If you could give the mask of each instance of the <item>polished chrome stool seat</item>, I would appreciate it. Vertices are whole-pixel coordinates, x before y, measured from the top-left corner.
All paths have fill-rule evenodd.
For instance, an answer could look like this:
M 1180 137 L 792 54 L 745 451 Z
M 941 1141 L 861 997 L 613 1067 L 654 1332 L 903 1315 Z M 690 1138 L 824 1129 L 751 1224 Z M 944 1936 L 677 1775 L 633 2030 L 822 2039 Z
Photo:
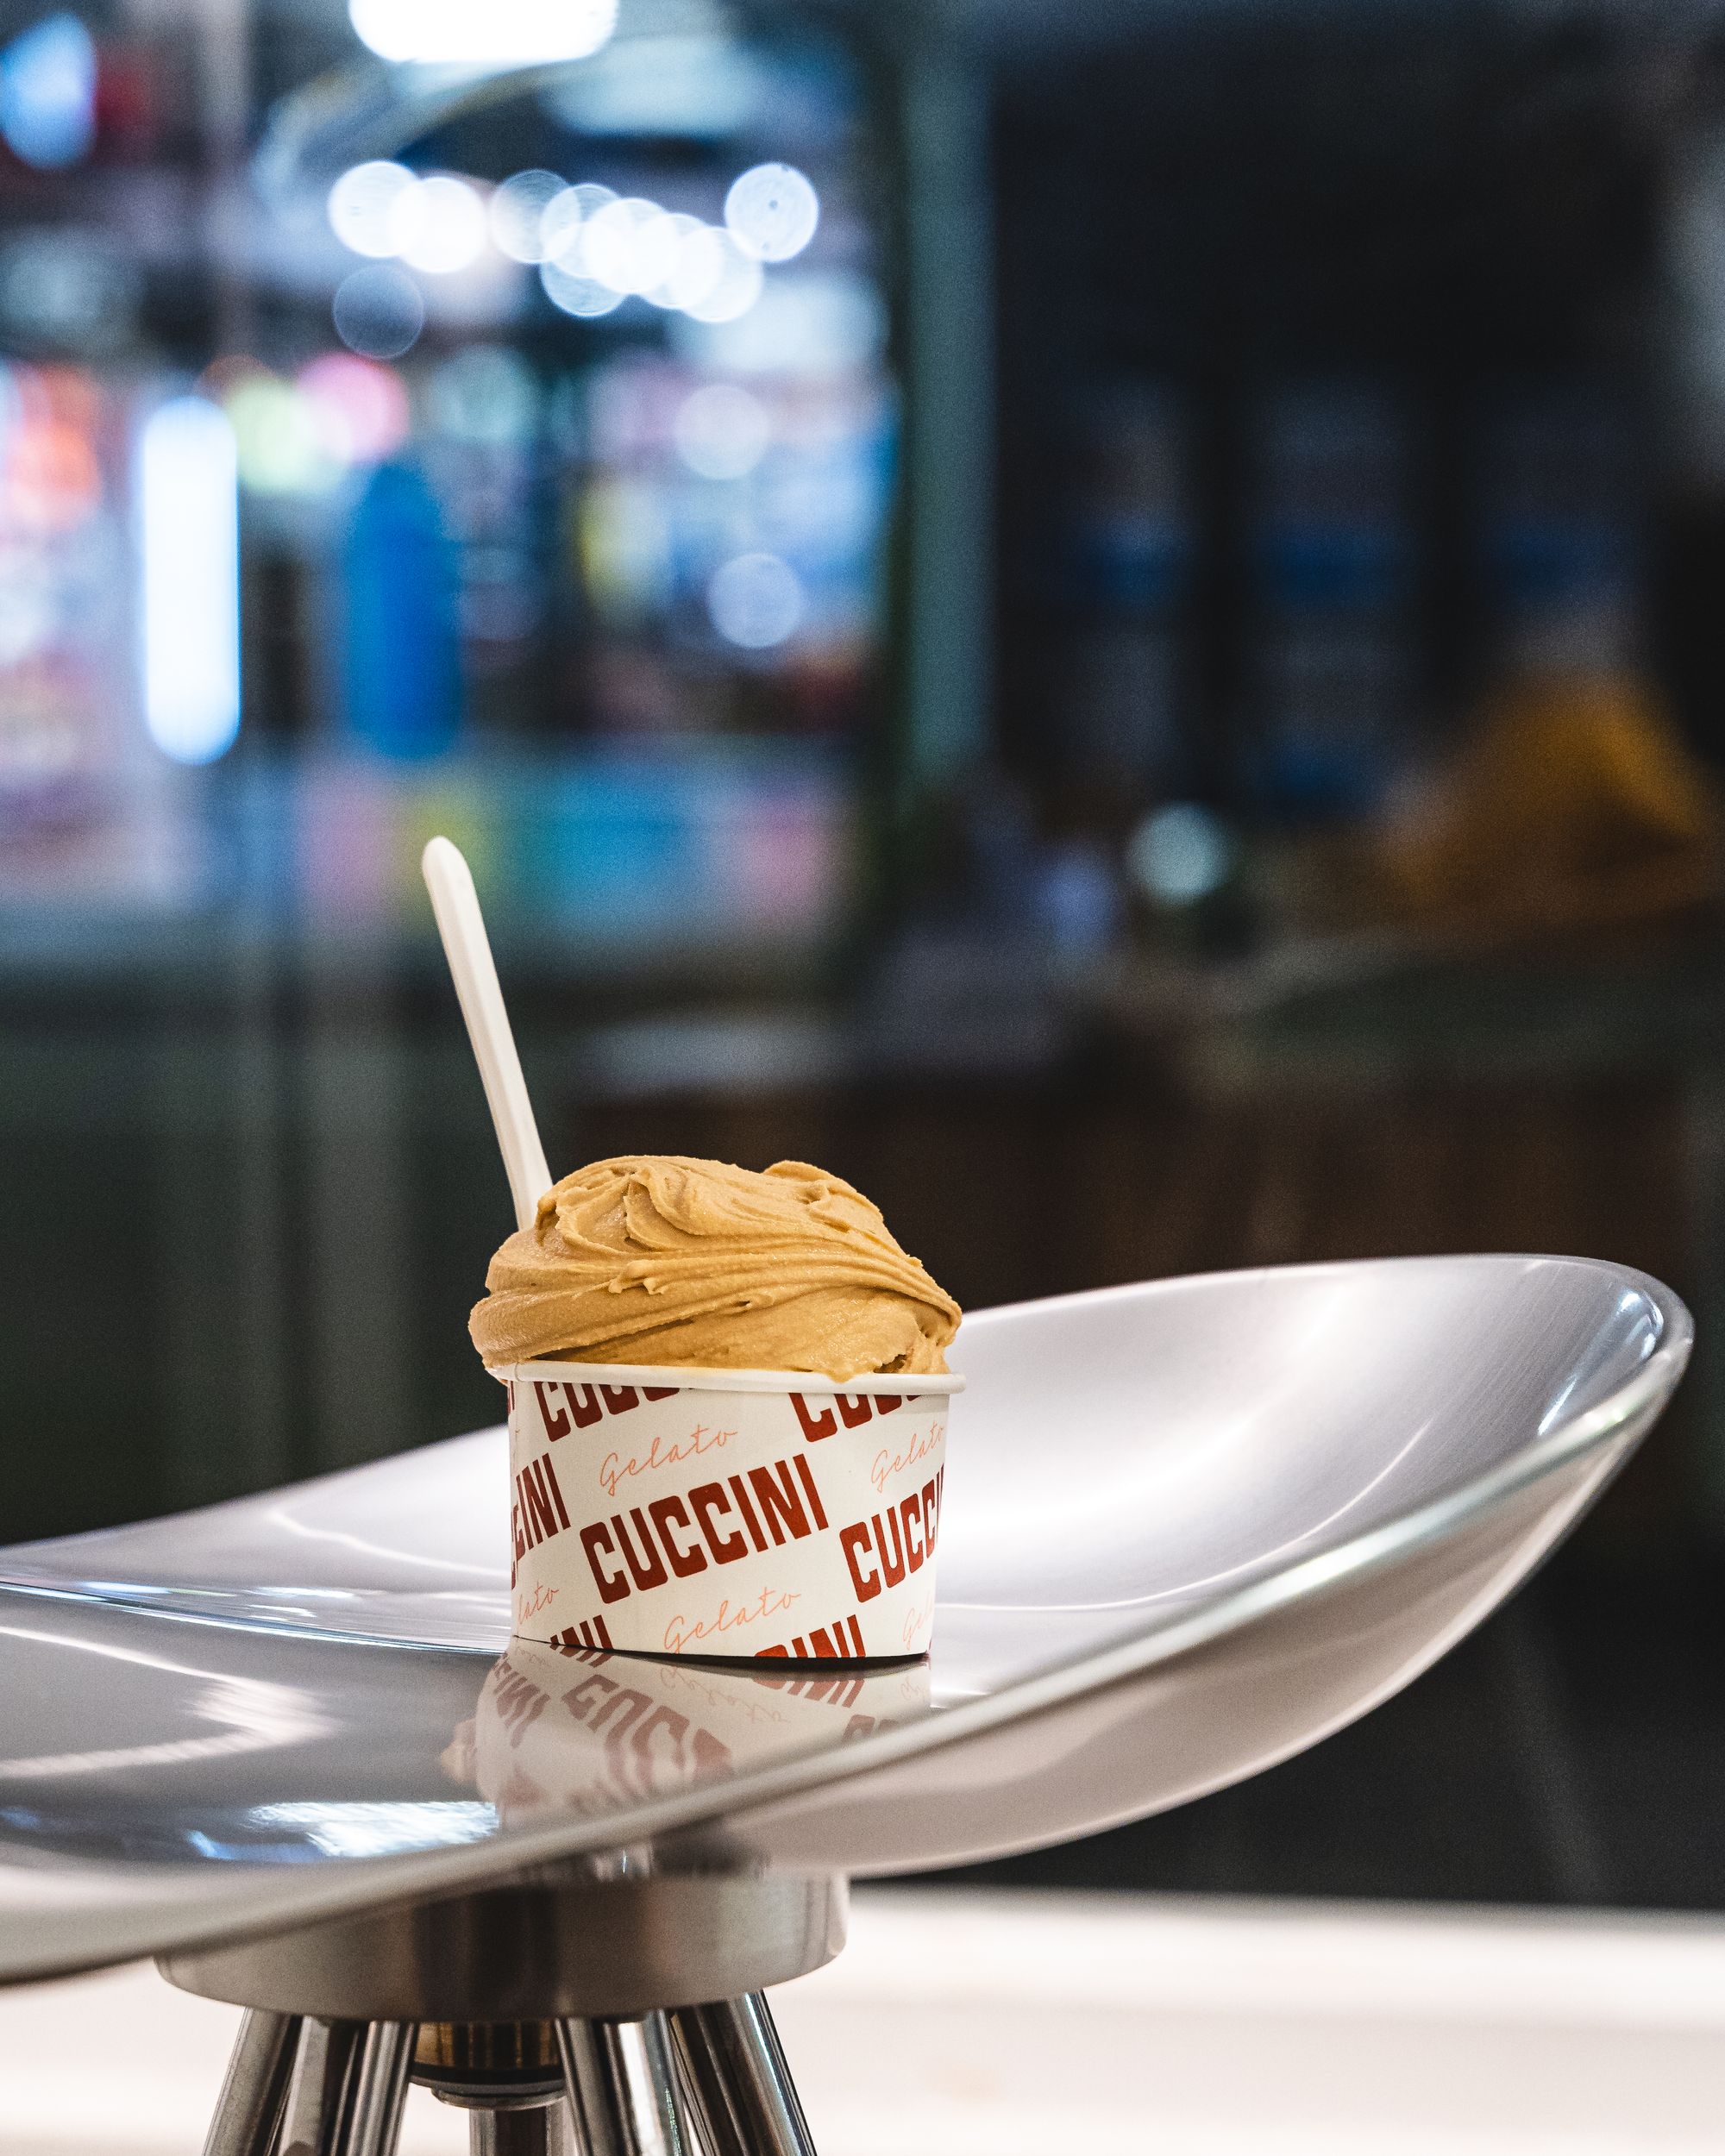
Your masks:
M 210 2137 L 210 2156 L 390 2156 L 411 2077 L 470 2109 L 477 2149 L 554 2152 L 567 2131 L 593 2156 L 787 2156 L 812 2147 L 761 1992 L 838 1951 L 848 1878 L 969 1861 L 1061 1839 L 1170 1807 L 1264 1769 L 1345 1725 L 1414 1678 L 1501 1602 L 1571 1526 L 1659 1415 L 1684 1367 L 1691 1326 L 1678 1299 L 1646 1275 L 1588 1260 L 1499 1257 L 1314 1267 L 1154 1283 L 973 1315 L 960 1338 L 969 1388 L 950 1430 L 934 1655 L 919 1664 L 693 1664 L 509 1639 L 506 1447 L 499 1430 L 175 1520 L 0 1551 L 0 1982 L 157 1955 L 174 1982 L 249 2009 Z

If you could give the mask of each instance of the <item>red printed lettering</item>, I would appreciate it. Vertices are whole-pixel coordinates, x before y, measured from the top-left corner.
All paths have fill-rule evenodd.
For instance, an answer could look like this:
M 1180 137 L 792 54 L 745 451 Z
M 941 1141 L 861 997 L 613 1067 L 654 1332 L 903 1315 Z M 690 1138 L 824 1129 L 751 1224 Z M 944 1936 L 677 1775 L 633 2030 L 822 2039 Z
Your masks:
M 562 1389 L 576 1428 L 588 1428 L 601 1420 L 602 1409 L 593 1387 L 590 1385 L 575 1385 L 565 1383 Z
M 761 1513 L 776 1545 L 781 1545 L 788 1539 L 805 1539 L 812 1531 L 800 1499 L 794 1488 L 790 1465 L 782 1462 L 775 1464 L 779 1479 L 775 1479 L 775 1470 L 760 1467 L 750 1470 L 748 1478 L 759 1501 Z
M 684 1501 L 675 1495 L 655 1501 L 647 1508 L 674 1572 L 680 1577 L 687 1577 L 707 1569 L 707 1557 L 698 1544 L 688 1549 L 680 1549 L 671 1531 L 673 1522 L 687 1531 L 693 1528 Z
M 819 1441 L 833 1434 L 837 1426 L 832 1408 L 823 1409 L 817 1414 L 812 1413 L 802 1395 L 794 1392 L 789 1396 L 806 1438 L 811 1442 Z
M 643 1592 L 667 1583 L 667 1567 L 654 1545 L 647 1521 L 639 1507 L 633 1507 L 628 1515 L 640 1540 L 642 1554 L 638 1559 L 621 1515 L 613 1515 L 610 1524 L 636 1587 Z
M 751 1505 L 743 1482 L 739 1476 L 732 1475 L 727 1477 L 728 1483 L 736 1498 L 737 1505 L 756 1551 L 763 1551 L 768 1545 Z
M 895 1511 L 888 1511 L 885 1517 L 892 1534 L 893 1550 L 888 1555 L 881 1515 L 874 1515 L 872 1522 L 875 1545 L 880 1558 L 885 1584 L 889 1587 L 897 1585 L 906 1576 L 906 1564 L 899 1516 Z
M 806 1455 L 800 1452 L 794 1456 L 793 1463 L 809 1500 L 810 1509 L 818 1528 L 826 1530 L 828 1523 L 815 1482 Z
M 881 1592 L 881 1583 L 878 1571 L 872 1571 L 865 1577 L 861 1567 L 860 1556 L 870 1550 L 868 1523 L 858 1522 L 840 1531 L 840 1543 L 858 1599 L 866 1602 Z
M 713 1525 L 713 1514 L 731 1510 L 722 1484 L 715 1482 L 693 1488 L 689 1494 L 689 1501 L 705 1542 L 716 1564 L 722 1564 L 734 1561 L 747 1554 L 748 1545 L 741 1533 L 719 1534 Z
M 625 1597 L 630 1591 L 627 1577 L 622 1571 L 610 1575 L 601 1568 L 599 1551 L 602 1549 L 613 1557 L 618 1554 L 609 1530 L 603 1521 L 594 1523 L 581 1531 L 580 1542 L 586 1557 L 602 1601 L 608 1604 Z
M 557 1524 L 550 1501 L 539 1472 L 540 1463 L 531 1461 L 524 1467 L 518 1479 L 530 1542 L 535 1545 L 557 1532 Z
M 923 1525 L 919 1498 L 913 1492 L 903 1501 L 899 1509 L 903 1520 L 905 1545 L 910 1571 L 920 1570 L 925 1559 L 926 1553 L 923 1539 Z M 913 1538 L 912 1532 L 913 1522 L 916 1531 Z
M 936 1478 L 925 1484 L 920 1493 L 925 1548 L 930 1556 L 933 1553 L 938 1538 L 939 1501 L 944 1477 L 944 1467 Z

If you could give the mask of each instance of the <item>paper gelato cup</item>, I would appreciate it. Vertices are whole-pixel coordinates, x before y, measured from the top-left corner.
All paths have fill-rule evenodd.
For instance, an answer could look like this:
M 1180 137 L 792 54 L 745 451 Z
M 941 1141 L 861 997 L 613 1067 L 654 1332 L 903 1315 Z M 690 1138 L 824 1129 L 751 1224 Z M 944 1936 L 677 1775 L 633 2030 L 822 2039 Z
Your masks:
M 572 1647 L 695 1658 L 873 1660 L 922 1655 L 931 1644 L 949 1397 L 963 1387 L 958 1376 L 856 1377 L 842 1385 L 800 1374 L 528 1362 L 497 1370 L 508 1389 L 511 1475 L 512 1628 L 517 1637 Z

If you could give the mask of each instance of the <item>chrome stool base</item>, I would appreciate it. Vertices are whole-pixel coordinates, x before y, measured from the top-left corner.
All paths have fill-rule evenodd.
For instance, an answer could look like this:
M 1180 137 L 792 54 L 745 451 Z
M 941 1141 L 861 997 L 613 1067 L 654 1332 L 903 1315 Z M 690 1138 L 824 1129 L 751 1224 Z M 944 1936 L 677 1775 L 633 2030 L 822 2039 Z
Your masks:
M 248 2007 L 205 2147 L 205 2156 L 394 2156 L 410 2080 L 469 2113 L 472 2156 L 813 2156 L 813 2147 L 761 1987 L 821 1966 L 844 1942 L 844 1883 L 837 1878 L 670 1874 L 616 1880 L 558 1875 L 479 1890 L 467 1896 L 317 1925 L 242 1947 L 163 1958 L 162 1972 L 184 1988 Z M 700 1998 L 727 1978 L 738 1987 L 731 1996 Z M 483 2015 L 487 1987 L 499 2018 Z
M 551 2026 L 561 2064 L 558 2080 L 509 2071 L 448 2077 L 414 2060 L 417 2032 L 412 2024 L 333 2022 L 253 2009 L 246 2014 L 204 2148 L 204 2156 L 395 2156 L 410 2078 L 469 2113 L 471 2156 L 814 2156 L 814 2148 L 764 1997 L 745 1998 L 626 2019 L 563 2019 Z M 460 2032 L 482 2040 L 493 2032 L 482 2024 Z

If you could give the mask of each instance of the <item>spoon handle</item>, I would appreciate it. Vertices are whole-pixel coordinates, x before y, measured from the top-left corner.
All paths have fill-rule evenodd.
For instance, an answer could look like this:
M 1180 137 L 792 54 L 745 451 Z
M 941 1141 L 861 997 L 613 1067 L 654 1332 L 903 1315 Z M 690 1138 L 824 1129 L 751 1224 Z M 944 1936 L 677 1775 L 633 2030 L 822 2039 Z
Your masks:
M 505 1005 L 472 874 L 463 855 L 449 839 L 441 836 L 431 838 L 423 849 L 421 866 L 480 1072 L 511 1189 L 518 1228 L 533 1225 L 539 1198 L 550 1186 L 550 1177 Z

